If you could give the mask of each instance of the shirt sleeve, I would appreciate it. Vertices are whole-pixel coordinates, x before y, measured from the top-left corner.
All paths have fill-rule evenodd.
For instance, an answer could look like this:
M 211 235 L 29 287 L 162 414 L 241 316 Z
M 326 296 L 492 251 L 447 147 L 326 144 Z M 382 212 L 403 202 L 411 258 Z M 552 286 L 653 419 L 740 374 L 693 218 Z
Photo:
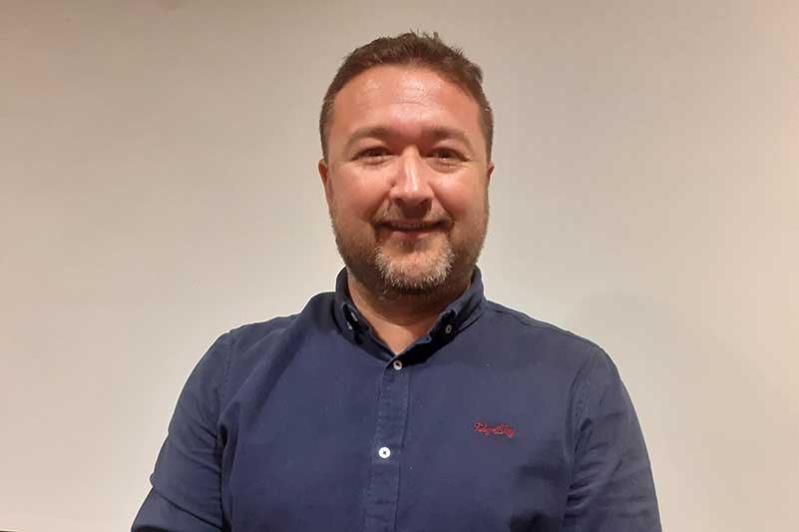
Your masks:
M 215 532 L 223 529 L 223 516 L 220 490 L 221 454 L 223 444 L 217 427 L 229 357 L 228 336 L 223 334 L 209 349 L 192 372 L 181 393 L 169 426 L 167 437 L 160 451 L 151 480 L 152 487 L 136 517 L 131 532 Z
M 641 429 L 631 400 L 614 364 L 604 352 L 600 351 L 588 364 L 578 396 L 574 417 L 575 463 L 562 530 L 566 532 L 660 532 L 661 528 L 655 490 L 650 464 Z

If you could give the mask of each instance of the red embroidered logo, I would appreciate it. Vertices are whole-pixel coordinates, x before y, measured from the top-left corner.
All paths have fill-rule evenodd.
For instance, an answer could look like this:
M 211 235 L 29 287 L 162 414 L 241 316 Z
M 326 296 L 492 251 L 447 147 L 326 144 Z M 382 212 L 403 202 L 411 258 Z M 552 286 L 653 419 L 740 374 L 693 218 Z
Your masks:
M 485 436 L 494 435 L 500 436 L 504 435 L 511 439 L 514 437 L 516 430 L 512 427 L 504 423 L 492 427 L 482 422 L 476 422 L 473 427 L 475 432 L 481 433 Z

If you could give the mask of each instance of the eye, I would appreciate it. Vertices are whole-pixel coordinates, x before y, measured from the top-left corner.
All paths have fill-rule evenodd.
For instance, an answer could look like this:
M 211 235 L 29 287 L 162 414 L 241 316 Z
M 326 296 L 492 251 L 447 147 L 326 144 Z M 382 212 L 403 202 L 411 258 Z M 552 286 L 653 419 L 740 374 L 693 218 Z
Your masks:
M 363 150 L 357 153 L 356 158 L 368 164 L 376 164 L 384 161 L 391 154 L 385 147 L 372 147 Z
M 448 148 L 437 148 L 429 153 L 428 158 L 431 158 L 438 162 L 445 164 L 454 164 L 463 160 L 464 160 L 463 156 L 455 150 Z

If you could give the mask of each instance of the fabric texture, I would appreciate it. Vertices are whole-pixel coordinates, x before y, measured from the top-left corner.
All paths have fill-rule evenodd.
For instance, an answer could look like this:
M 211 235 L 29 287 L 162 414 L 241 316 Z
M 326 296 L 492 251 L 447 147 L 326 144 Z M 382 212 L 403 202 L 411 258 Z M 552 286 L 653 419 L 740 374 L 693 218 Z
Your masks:
M 642 434 L 631 400 L 610 357 L 592 342 L 484 299 L 480 270 L 476 269 L 469 290 L 443 311 L 429 333 L 396 357 L 373 333 L 350 299 L 344 269 L 337 279 L 336 292 L 316 295 L 299 314 L 241 327 L 221 336 L 201 359 L 183 388 L 151 478 L 152 488 L 134 522 L 132 531 L 241 532 L 332 530 L 373 532 L 416 531 L 654 532 L 661 530 L 651 469 Z

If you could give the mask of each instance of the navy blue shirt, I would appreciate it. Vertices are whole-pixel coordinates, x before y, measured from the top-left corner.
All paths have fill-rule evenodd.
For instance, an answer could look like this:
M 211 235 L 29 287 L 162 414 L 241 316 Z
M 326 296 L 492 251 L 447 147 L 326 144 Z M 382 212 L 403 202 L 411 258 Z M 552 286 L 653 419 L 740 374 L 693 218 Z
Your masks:
M 430 332 L 397 357 L 376 337 L 347 294 L 346 270 L 339 275 L 335 292 L 314 296 L 300 314 L 242 327 L 221 336 L 198 363 L 182 391 L 151 478 L 152 488 L 135 520 L 133 531 L 206 532 L 415 531 L 592 531 L 615 532 L 661 530 L 647 451 L 631 401 L 611 359 L 592 342 L 484 299 L 480 273 L 476 269 L 470 288 L 441 314 Z

